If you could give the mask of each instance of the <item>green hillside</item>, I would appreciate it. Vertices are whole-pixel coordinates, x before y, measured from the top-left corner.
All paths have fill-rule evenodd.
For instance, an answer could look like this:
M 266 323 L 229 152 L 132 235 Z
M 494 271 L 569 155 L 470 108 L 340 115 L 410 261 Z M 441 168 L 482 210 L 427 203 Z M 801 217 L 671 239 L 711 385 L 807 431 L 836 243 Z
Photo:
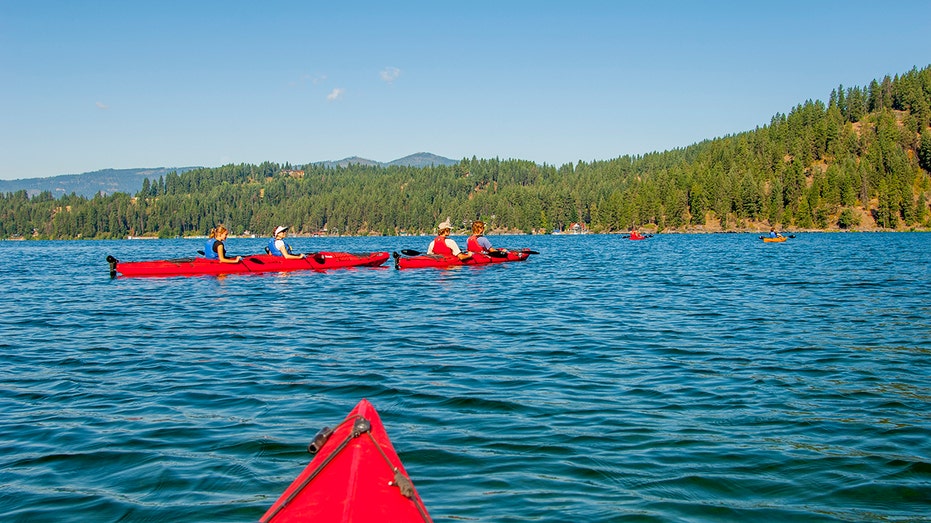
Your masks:
M 70 174 L 51 177 L 8 180 L 0 180 L 0 193 L 13 193 L 24 189 L 30 197 L 46 191 L 57 197 L 73 194 L 90 198 L 99 193 L 108 194 L 113 194 L 117 192 L 134 193 L 138 191 L 145 179 L 155 179 L 173 171 L 178 172 L 187 172 L 195 167 L 171 168 L 106 169 L 80 174 Z
M 130 234 L 186 235 L 204 234 L 217 223 L 225 223 L 234 234 L 267 234 L 276 224 L 290 225 L 294 233 L 382 234 L 426 233 L 447 216 L 459 225 L 483 218 L 498 232 L 547 232 L 583 222 L 592 232 L 622 232 L 633 226 L 660 232 L 761 230 L 772 225 L 791 230 L 894 230 L 931 228 L 931 71 L 930 67 L 872 81 L 866 87 L 835 88 L 826 101 L 808 100 L 751 131 L 708 140 L 679 149 L 601 161 L 553 166 L 517 159 L 464 159 L 452 165 L 321 165 L 240 164 L 168 174 L 146 181 L 136 194 L 55 197 L 49 192 L 31 196 L 23 190 L 0 197 L 0 237 L 73 238 L 120 238 Z

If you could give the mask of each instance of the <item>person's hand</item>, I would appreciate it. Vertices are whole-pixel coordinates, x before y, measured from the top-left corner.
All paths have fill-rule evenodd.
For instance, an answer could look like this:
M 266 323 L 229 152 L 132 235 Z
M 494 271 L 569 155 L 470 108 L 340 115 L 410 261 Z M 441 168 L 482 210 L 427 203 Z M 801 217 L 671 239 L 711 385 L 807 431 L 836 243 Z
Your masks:
M 302 253 L 300 256 L 301 259 L 306 259 L 307 255 L 306 253 Z
M 237 256 L 236 261 L 238 263 L 240 263 L 242 261 L 243 257 L 241 256 Z

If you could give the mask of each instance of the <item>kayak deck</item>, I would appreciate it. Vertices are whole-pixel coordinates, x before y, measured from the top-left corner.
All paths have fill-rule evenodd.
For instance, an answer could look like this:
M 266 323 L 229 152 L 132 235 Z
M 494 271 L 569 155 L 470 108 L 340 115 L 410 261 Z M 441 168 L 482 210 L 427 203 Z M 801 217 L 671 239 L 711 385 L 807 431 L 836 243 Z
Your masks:
M 393 253 L 396 269 L 419 268 L 442 268 L 467 265 L 482 265 L 520 261 L 525 261 L 531 254 L 530 250 L 511 250 L 506 252 L 496 253 L 474 253 L 470 259 L 460 260 L 457 256 L 449 255 L 439 255 L 423 254 L 414 256 L 402 255 L 396 252 Z
M 322 271 L 330 269 L 364 266 L 381 266 L 390 256 L 388 252 L 355 253 L 341 252 L 318 252 L 301 259 L 286 259 L 282 257 L 265 254 L 244 256 L 240 263 L 226 263 L 201 257 L 148 261 L 122 262 L 112 256 L 107 257 L 111 275 L 115 277 L 117 272 L 124 276 L 178 276 L 278 272 L 302 270 L 313 270 Z
M 363 398 L 343 421 L 333 429 L 325 428 L 317 434 L 307 450 L 317 454 L 260 519 L 260 523 L 281 523 L 314 521 L 337 522 L 395 522 L 400 523 L 432 521 L 389 439 L 380 417 L 372 404 Z

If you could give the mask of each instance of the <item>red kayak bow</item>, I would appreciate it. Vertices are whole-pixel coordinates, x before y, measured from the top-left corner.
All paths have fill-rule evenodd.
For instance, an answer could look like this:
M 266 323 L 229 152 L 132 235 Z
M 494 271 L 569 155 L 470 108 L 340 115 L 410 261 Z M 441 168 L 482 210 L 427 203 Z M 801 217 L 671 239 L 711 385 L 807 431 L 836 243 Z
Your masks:
M 261 518 L 260 523 L 308 522 L 347 523 L 389 523 L 433 523 L 389 439 L 378 413 L 368 400 L 362 399 L 343 421 L 333 429 L 325 428 L 316 435 L 308 450 L 316 453 L 315 457 Z

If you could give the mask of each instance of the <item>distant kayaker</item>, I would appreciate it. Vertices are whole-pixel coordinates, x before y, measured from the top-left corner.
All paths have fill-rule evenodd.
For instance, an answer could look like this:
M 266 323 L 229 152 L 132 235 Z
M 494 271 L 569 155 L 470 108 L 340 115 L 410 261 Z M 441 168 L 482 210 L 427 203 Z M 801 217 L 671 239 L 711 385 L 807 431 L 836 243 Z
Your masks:
M 500 252 L 504 249 L 496 249 L 492 247 L 490 240 L 484 236 L 485 224 L 483 221 L 474 221 L 472 225 L 472 234 L 467 241 L 467 250 L 473 253 L 490 252 Z
M 632 228 L 629 237 L 632 240 L 643 240 L 645 237 L 634 228 Z
M 237 256 L 233 258 L 226 257 L 225 241 L 228 236 L 228 229 L 222 225 L 217 225 L 210 233 L 206 242 L 204 252 L 207 259 L 217 260 L 223 263 L 237 263 L 242 260 L 242 256 Z
M 769 235 L 770 238 L 778 238 L 782 237 L 782 235 L 776 231 L 774 227 L 771 227 L 771 229 Z
M 273 237 L 269 240 L 268 249 L 270 254 L 288 259 L 301 259 L 307 256 L 304 254 L 294 254 L 290 246 L 284 239 L 289 228 L 285 226 L 278 226 L 274 231 Z
M 466 260 L 472 257 L 472 254 L 468 252 L 462 252 L 456 242 L 448 237 L 451 231 L 451 223 L 449 217 L 448 219 L 438 225 L 438 235 L 430 243 L 427 250 L 427 254 L 448 255 L 456 256 L 461 260 Z

